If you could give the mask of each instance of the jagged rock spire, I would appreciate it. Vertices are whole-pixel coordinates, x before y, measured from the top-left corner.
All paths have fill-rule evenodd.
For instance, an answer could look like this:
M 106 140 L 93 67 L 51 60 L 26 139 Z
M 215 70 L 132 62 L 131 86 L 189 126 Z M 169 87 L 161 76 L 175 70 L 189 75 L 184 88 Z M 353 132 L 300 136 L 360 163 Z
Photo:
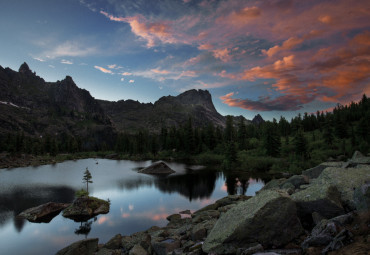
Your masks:
M 31 75 L 33 74 L 28 65 L 25 61 L 20 67 L 19 69 L 19 73 L 25 74 L 27 75 Z

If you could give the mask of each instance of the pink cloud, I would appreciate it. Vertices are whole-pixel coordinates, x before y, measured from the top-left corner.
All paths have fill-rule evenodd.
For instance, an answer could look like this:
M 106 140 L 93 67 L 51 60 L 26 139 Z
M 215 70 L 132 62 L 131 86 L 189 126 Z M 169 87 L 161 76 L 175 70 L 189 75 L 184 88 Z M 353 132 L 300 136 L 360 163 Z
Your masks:
M 113 74 L 113 72 L 111 70 L 103 68 L 104 67 L 97 66 L 95 66 L 93 67 L 99 70 L 104 73 Z
M 103 11 L 99 12 L 108 18 L 113 21 L 130 23 L 129 24 L 133 33 L 147 42 L 146 46 L 149 48 L 155 47 L 156 43 L 157 39 L 163 43 L 168 43 L 173 44 L 178 42 L 173 36 L 171 30 L 171 26 L 165 22 L 148 22 L 143 16 L 125 17 L 116 17 Z
M 211 44 L 202 44 L 198 46 L 198 49 L 201 50 L 209 50 L 213 49 L 214 46 Z
M 267 50 L 262 50 L 262 53 L 266 54 L 267 56 L 271 57 L 281 51 L 285 50 L 289 50 L 302 43 L 304 39 L 300 39 L 295 37 L 291 37 L 282 44 L 282 46 L 279 46 L 277 45 L 273 47 L 266 51 Z
M 226 48 L 222 49 L 213 50 L 213 56 L 218 59 L 219 59 L 224 62 L 228 62 L 230 61 L 232 57 L 231 58 L 230 51 Z
M 257 100 L 243 99 L 231 98 L 234 96 L 234 92 L 230 93 L 220 97 L 223 103 L 228 105 L 232 107 L 237 107 L 242 108 L 247 110 L 268 111 L 292 111 L 301 109 L 303 104 L 306 103 L 305 96 L 301 97 L 300 96 L 288 95 L 280 96 L 274 99 L 269 97 L 262 97 Z
M 116 17 L 105 12 L 100 12 L 112 21 L 128 23 L 136 36 L 145 41 L 148 48 L 153 47 L 159 44 L 187 44 L 201 51 L 197 57 L 192 56 L 177 66 L 184 69 L 155 68 L 148 71 L 147 77 L 155 79 L 178 79 L 182 77 L 195 77 L 205 74 L 216 75 L 220 79 L 212 84 L 206 81 L 195 81 L 192 86 L 207 86 L 214 87 L 227 86 L 236 81 L 250 82 L 261 80 L 261 84 L 268 78 L 271 85 L 268 89 L 273 92 L 274 97 L 262 97 L 255 99 L 236 98 L 236 94 L 223 96 L 223 101 L 229 105 L 250 109 L 270 110 L 274 108 L 282 110 L 295 110 L 315 100 L 341 103 L 355 100 L 365 92 L 369 93 L 370 32 L 360 32 L 368 29 L 369 6 L 366 0 L 351 1 L 345 0 L 332 1 L 322 0 L 313 0 L 303 4 L 297 0 L 278 1 L 274 0 L 258 1 L 235 0 L 217 2 L 203 1 L 199 4 L 202 14 L 195 11 L 171 20 L 162 20 L 154 16 L 146 17 L 139 15 L 128 17 Z
M 133 74 L 129 72 L 121 72 L 123 73 L 119 73 L 123 76 L 129 76 Z
M 158 74 L 168 74 L 171 72 L 167 70 L 161 70 L 158 68 L 154 68 L 156 69 L 151 69 L 152 72 Z

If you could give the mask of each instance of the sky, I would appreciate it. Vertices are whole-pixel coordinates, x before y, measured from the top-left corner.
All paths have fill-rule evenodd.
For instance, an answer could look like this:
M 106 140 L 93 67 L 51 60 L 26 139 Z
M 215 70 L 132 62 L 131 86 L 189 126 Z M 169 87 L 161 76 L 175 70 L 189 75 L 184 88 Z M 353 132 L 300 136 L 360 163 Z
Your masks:
M 0 0 L 0 65 L 15 70 L 24 62 L 38 75 L 48 81 L 55 82 L 70 74 L 78 87 L 87 89 L 94 98 L 113 101 L 132 99 L 142 102 L 154 102 L 163 96 L 171 95 L 175 96 L 189 89 L 209 89 L 216 108 L 223 115 L 242 115 L 250 120 L 258 113 L 265 119 L 285 117 L 289 119 L 300 113 L 330 110 L 339 103 L 343 105 L 360 100 L 363 94 L 370 95 L 370 0 L 263 0 L 92 0 Z

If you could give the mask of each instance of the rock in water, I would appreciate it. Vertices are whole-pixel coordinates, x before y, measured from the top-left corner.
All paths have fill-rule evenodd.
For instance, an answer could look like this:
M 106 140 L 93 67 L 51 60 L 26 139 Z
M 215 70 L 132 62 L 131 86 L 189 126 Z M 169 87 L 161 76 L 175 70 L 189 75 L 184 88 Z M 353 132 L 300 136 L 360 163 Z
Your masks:
M 90 238 L 92 239 L 87 239 L 79 241 L 76 242 L 64 248 L 56 253 L 56 255 L 83 255 L 81 254 L 88 255 L 94 255 L 98 247 L 98 238 Z
M 255 243 L 259 243 L 266 247 L 275 246 L 281 246 L 289 242 L 300 235 L 303 229 L 297 215 L 296 206 L 286 193 L 273 190 L 266 190 L 258 194 L 245 202 L 241 202 L 221 216 L 206 239 L 202 248 L 205 253 L 228 254 L 235 254 L 237 248 L 244 247 L 249 247 Z
M 60 203 L 48 202 L 50 203 L 43 204 L 39 206 L 31 208 L 28 209 L 19 214 L 18 217 L 24 218 L 31 222 L 42 223 L 40 222 L 46 223 L 50 222 L 53 218 L 59 214 L 63 209 L 67 208 L 70 204 Z
M 109 202 L 93 197 L 80 197 L 75 200 L 72 205 L 71 205 L 63 211 L 63 215 L 64 217 L 72 219 L 77 222 L 82 222 L 87 220 L 97 215 L 101 214 L 105 214 L 109 212 L 109 208 L 110 208 Z
M 153 163 L 153 164 L 138 171 L 140 173 L 148 174 L 161 175 L 166 175 L 171 174 L 176 172 L 167 165 L 167 164 L 162 161 L 160 161 Z

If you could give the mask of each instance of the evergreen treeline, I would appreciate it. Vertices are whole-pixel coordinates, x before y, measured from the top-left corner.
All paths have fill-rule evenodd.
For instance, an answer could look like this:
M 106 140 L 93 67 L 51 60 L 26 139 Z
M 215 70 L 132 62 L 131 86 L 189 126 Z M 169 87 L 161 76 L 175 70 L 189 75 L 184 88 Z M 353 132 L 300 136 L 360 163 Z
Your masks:
M 356 150 L 366 153 L 370 152 L 370 101 L 364 94 L 360 102 L 344 106 L 339 105 L 330 113 L 318 112 L 314 114 L 300 114 L 289 122 L 282 116 L 279 120 L 267 121 L 259 125 L 246 125 L 242 119 L 238 123 L 234 123 L 232 116 L 226 116 L 226 128 L 216 127 L 211 123 L 202 128 L 193 127 L 191 116 L 185 125 L 178 127 L 162 127 L 160 134 L 153 134 L 145 130 L 139 130 L 135 134 L 121 133 L 117 136 L 115 148 L 109 148 L 105 145 L 98 144 L 95 146 L 96 150 L 113 150 L 128 159 L 138 155 L 149 158 L 165 158 L 172 157 L 180 159 L 194 159 L 201 163 L 222 163 L 225 168 L 236 167 L 251 169 L 280 171 L 282 170 L 297 171 L 328 159 L 330 157 L 349 157 Z M 62 152 L 74 153 L 81 151 L 81 140 L 72 136 L 56 137 L 47 136 L 42 138 L 25 137 L 21 132 L 1 137 L 0 150 L 11 152 L 22 152 L 34 154 L 50 153 L 52 155 Z

